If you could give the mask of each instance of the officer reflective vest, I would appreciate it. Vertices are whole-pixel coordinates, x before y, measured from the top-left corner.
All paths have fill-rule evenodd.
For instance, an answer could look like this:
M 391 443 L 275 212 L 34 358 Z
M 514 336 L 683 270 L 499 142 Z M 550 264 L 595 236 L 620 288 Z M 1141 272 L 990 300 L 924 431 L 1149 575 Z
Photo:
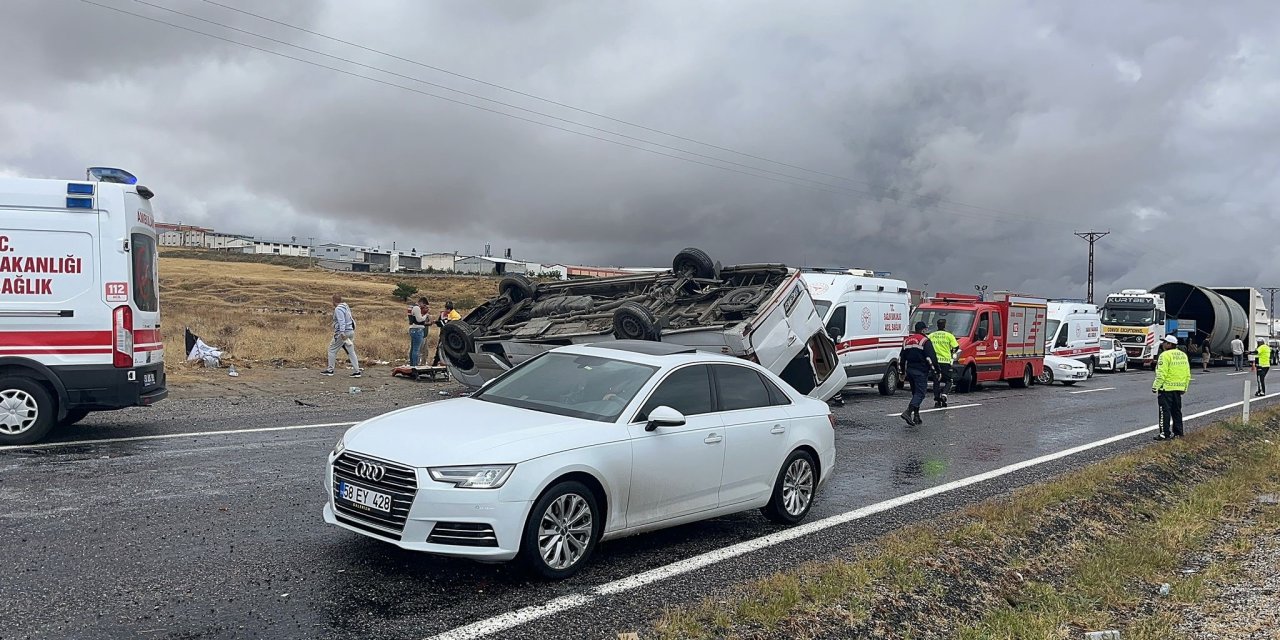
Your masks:
M 1158 391 L 1184 391 L 1188 389 L 1191 376 L 1190 365 L 1186 354 L 1178 349 L 1167 349 L 1160 354 L 1158 361 L 1155 380 L 1152 389 Z
M 938 330 L 929 334 L 929 340 L 932 344 L 939 364 L 951 364 L 953 351 L 958 348 L 958 342 L 954 335 L 945 330 Z
M 1270 368 L 1271 356 L 1272 348 L 1267 344 L 1265 343 L 1257 347 L 1257 366 L 1261 368 Z

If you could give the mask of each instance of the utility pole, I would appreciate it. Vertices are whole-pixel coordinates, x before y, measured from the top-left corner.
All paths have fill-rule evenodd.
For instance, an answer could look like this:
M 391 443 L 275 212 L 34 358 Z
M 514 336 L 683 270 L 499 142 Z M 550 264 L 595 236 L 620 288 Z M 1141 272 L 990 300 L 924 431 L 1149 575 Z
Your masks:
M 1087 241 L 1089 245 L 1088 272 L 1087 299 L 1088 304 L 1094 304 L 1094 246 L 1097 241 L 1103 237 L 1109 235 L 1110 231 L 1101 232 L 1092 230 L 1087 232 L 1076 232 L 1073 234 Z
M 1274 304 L 1276 291 L 1280 291 L 1280 287 L 1263 287 L 1262 290 L 1269 292 L 1269 305 L 1268 309 L 1269 315 L 1269 324 L 1268 337 L 1275 338 L 1275 311 Z
M 309 268 L 314 268 L 315 264 L 314 245 L 314 237 L 308 237 L 309 243 L 308 245 L 309 249 L 308 253 L 309 261 Z

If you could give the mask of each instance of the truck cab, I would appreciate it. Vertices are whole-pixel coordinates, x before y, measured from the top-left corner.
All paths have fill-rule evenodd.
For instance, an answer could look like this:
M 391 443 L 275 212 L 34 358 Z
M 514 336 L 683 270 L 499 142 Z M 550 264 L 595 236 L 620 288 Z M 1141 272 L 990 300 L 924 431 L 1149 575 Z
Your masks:
M 957 337 L 960 350 L 952 362 L 958 390 L 963 393 L 975 390 L 984 382 L 1007 381 L 1013 388 L 1023 388 L 1030 385 L 1043 371 L 1045 350 L 1044 335 L 1048 302 L 1041 298 L 1002 292 L 987 301 L 978 296 L 955 293 L 940 293 L 919 305 L 913 314 L 911 323 L 924 322 L 931 331 L 939 319 L 947 319 L 947 329 Z
M 1166 334 L 1166 324 L 1165 297 L 1158 293 L 1153 293 L 1143 289 L 1125 289 L 1118 293 L 1108 294 L 1102 310 L 1102 334 L 1123 344 L 1131 364 L 1154 369 L 1159 350 L 1159 342 Z

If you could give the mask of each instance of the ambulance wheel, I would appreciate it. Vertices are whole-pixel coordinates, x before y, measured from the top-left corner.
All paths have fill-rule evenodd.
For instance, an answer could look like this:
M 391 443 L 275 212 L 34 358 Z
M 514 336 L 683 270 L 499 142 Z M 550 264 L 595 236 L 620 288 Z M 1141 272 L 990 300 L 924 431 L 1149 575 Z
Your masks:
M 1009 380 L 1009 383 L 1012 388 L 1019 389 L 1028 388 L 1033 382 L 1031 367 L 1026 365 L 1022 377 Z
M 893 396 L 902 386 L 902 384 L 896 364 L 890 364 L 878 385 L 879 394 L 883 396 Z
M 77 423 L 84 419 L 90 412 L 84 409 L 72 409 L 67 412 L 64 418 L 58 421 L 58 426 L 64 427 L 72 425 Z
M 20 445 L 33 443 L 45 437 L 56 424 L 56 408 L 53 396 L 44 386 L 29 377 L 0 377 L 0 445 Z
M 716 267 L 714 262 L 706 252 L 696 248 L 686 248 L 678 253 L 673 260 L 673 271 L 674 275 L 703 279 L 711 279 L 716 277 Z

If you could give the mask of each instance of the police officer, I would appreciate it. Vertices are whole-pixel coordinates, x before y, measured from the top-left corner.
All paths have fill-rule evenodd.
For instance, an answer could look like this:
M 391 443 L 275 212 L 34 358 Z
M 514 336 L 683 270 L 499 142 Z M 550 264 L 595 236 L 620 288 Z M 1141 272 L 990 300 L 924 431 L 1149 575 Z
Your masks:
M 928 325 L 923 322 L 917 322 L 914 326 L 914 332 L 905 339 L 899 358 L 903 375 L 910 381 L 912 388 L 912 398 L 908 408 L 899 416 L 909 425 L 919 425 L 923 422 L 918 413 L 927 391 L 930 369 L 939 367 L 937 356 L 928 336 L 924 332 Z
M 951 389 L 953 372 L 952 367 L 953 355 L 959 346 L 956 337 L 946 330 L 946 318 L 939 318 L 936 324 L 937 330 L 929 334 L 928 338 L 934 349 L 937 361 L 938 373 L 935 378 L 934 399 L 936 408 L 946 407 L 948 399 L 947 395 Z
M 1176 336 L 1170 335 L 1164 338 L 1157 365 L 1156 374 L 1152 389 L 1158 396 L 1160 419 L 1160 433 L 1154 440 L 1161 441 L 1183 436 L 1182 396 L 1187 389 L 1191 378 L 1190 365 L 1186 354 L 1177 348 L 1178 342 Z
M 1258 338 L 1257 342 L 1255 367 L 1256 371 L 1258 386 L 1255 396 L 1262 396 L 1266 394 L 1265 387 L 1265 379 L 1272 362 L 1272 350 L 1269 344 L 1262 338 Z

